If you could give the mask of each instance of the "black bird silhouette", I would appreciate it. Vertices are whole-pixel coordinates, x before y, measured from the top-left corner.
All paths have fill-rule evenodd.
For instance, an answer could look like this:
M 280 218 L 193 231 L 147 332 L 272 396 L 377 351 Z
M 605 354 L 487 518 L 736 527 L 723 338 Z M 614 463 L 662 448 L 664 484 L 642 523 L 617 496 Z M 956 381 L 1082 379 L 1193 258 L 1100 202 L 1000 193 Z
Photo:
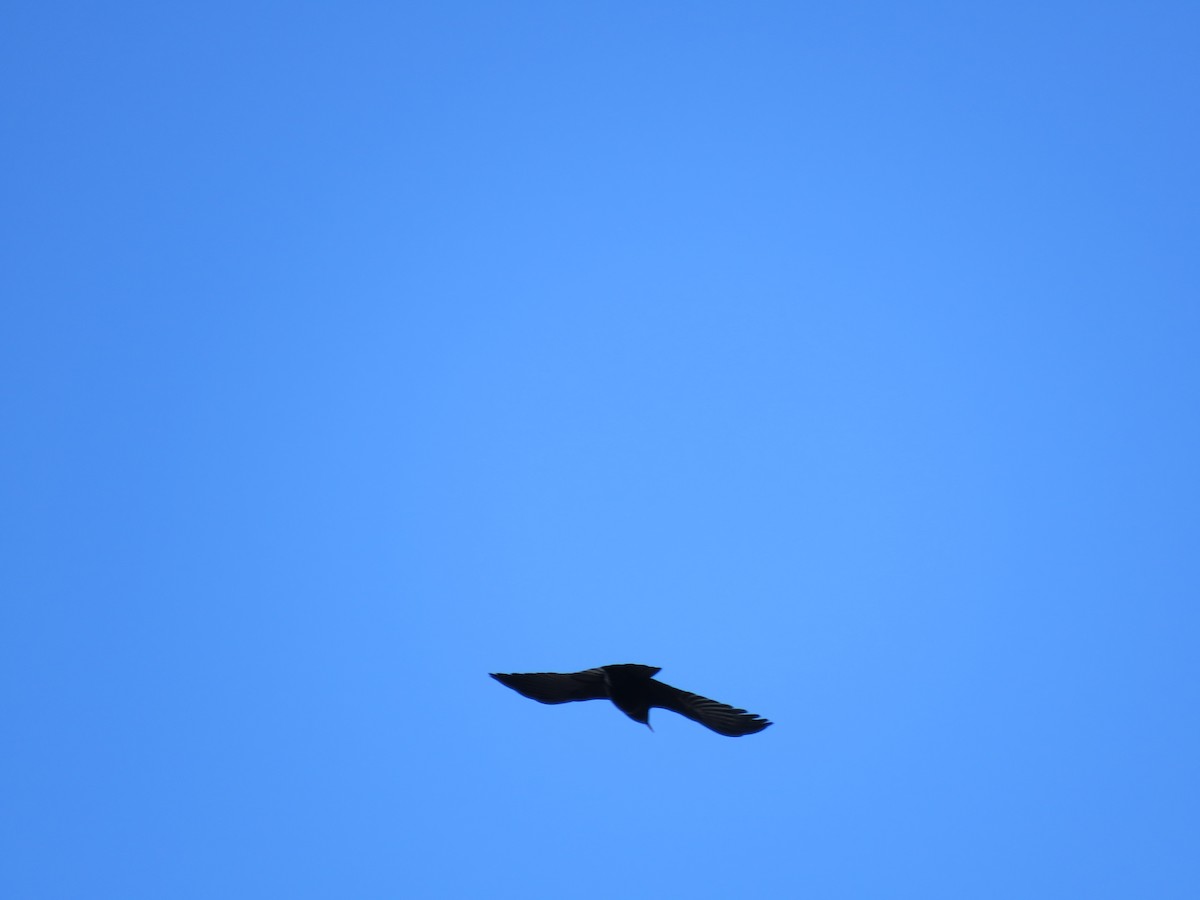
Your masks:
M 668 685 L 653 678 L 662 668 L 636 664 L 617 664 L 571 673 L 490 674 L 496 680 L 529 698 L 548 704 L 609 698 L 623 712 L 635 721 L 651 727 L 648 720 L 650 708 L 657 707 L 673 711 L 693 720 L 722 735 L 737 737 L 760 732 L 773 723 L 757 715 Z

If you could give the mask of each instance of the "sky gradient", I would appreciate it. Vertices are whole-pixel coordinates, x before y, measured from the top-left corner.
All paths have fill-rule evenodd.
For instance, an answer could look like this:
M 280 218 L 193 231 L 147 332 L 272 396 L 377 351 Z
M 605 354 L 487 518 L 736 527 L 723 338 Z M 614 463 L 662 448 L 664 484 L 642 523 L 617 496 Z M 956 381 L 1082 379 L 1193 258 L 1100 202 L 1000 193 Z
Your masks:
M 17 898 L 823 898 L 1193 898 L 1200 884 L 1200 520 L 1199 10 L 1191 3 L 210 3 L 13 3 L 0 30 L 4 143 L 0 339 L 4 432 L 0 502 L 1 896 Z M 773 719 L 765 733 L 731 740 L 660 710 L 650 733 L 605 702 L 542 707 L 491 681 L 488 671 L 569 671 L 625 661 L 663 667 L 662 680 Z

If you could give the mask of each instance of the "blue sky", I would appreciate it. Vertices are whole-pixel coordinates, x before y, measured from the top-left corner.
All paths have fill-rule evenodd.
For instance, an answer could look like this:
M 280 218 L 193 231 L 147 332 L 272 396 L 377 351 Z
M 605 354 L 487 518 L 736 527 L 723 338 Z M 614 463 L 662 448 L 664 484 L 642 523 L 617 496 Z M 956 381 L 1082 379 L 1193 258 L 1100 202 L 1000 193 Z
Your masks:
M 0 346 L 4 393 L 0 671 L 4 701 L 0 895 L 25 898 L 738 898 L 1193 898 L 1200 880 L 1200 663 L 1197 656 L 1200 333 L 1197 8 L 1187 3 L 217 3 L 13 4 L 2 30 L 4 141 Z M 764 734 L 732 740 L 660 711 L 652 734 L 604 703 L 539 706 L 489 680 L 487 671 L 569 671 L 619 661 L 663 666 L 663 679 L 774 719 Z

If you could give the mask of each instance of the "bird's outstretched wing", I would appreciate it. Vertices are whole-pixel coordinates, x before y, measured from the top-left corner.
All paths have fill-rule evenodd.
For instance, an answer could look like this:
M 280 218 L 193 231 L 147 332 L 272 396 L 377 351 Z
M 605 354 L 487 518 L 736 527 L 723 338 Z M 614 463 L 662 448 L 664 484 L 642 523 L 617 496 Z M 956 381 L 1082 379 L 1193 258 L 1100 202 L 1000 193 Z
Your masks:
M 759 732 L 773 723 L 768 720 L 739 708 L 734 707 L 673 687 L 662 682 L 651 680 L 650 685 L 650 705 L 676 712 L 703 725 L 716 732 L 728 736 L 742 736 Z
M 513 674 L 490 673 L 493 678 L 528 698 L 547 704 L 557 704 L 575 701 L 602 699 L 609 697 L 603 670 L 596 668 L 573 673 L 535 673 Z

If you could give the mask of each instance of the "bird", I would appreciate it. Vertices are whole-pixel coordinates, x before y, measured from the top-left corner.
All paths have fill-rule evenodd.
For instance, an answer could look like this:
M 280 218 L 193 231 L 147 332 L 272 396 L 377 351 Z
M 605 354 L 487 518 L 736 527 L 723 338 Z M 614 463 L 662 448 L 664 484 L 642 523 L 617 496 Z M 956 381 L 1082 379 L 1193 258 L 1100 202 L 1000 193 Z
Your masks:
M 662 668 L 638 664 L 614 664 L 571 673 L 489 673 L 491 677 L 528 698 L 547 704 L 552 704 L 608 698 L 624 713 L 636 722 L 649 726 L 649 710 L 656 707 L 676 712 L 722 735 L 737 737 L 760 732 L 773 723 L 760 716 L 671 686 L 653 678 Z

